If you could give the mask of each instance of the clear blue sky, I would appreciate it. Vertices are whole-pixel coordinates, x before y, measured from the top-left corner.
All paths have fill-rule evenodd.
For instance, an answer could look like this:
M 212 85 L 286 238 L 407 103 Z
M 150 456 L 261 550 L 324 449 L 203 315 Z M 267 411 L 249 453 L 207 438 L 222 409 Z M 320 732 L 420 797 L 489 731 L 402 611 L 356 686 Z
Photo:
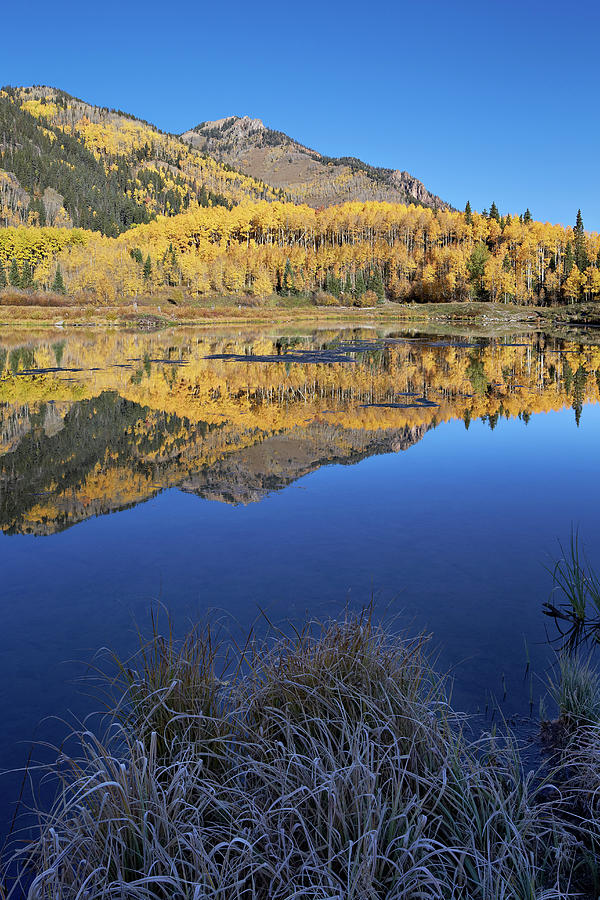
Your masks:
M 495 200 L 501 211 L 521 212 L 529 205 L 535 218 L 571 224 L 580 205 L 587 229 L 600 230 L 599 144 L 600 4 L 595 0 L 567 2 L 528 0 L 462 0 L 331 2 L 225 2 L 221 0 L 181 0 L 177 3 L 104 0 L 88 5 L 70 0 L 19 2 L 4 9 L 0 83 L 55 85 L 88 101 L 125 110 L 176 133 L 201 121 L 236 114 L 254 116 L 329 155 L 354 155 L 374 164 L 409 170 L 452 204 L 462 209 L 467 199 L 479 210 Z

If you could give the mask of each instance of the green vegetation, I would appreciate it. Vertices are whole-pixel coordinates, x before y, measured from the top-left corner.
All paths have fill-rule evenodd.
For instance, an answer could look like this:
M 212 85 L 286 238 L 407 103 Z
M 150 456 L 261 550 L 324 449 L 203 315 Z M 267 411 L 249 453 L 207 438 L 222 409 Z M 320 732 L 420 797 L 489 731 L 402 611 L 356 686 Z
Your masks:
M 44 205 L 39 199 L 47 188 L 53 188 L 62 196 L 64 207 L 75 225 L 115 236 L 134 224 L 150 221 L 145 205 L 134 201 L 126 192 L 132 190 L 135 179 L 134 161 L 120 160 L 115 171 L 107 171 L 101 161 L 87 148 L 79 135 L 71 135 L 45 121 L 41 121 L 11 100 L 14 92 L 5 87 L 0 94 L 0 167 L 14 174 L 23 188 L 38 199 L 32 210 L 30 203 L 27 211 L 37 212 L 39 225 L 55 224 L 47 219 Z
M 571 655 L 579 650 L 582 645 L 591 642 L 597 644 L 600 640 L 600 580 L 589 564 L 584 551 L 580 544 L 578 532 L 572 530 L 569 547 L 565 550 L 561 545 L 562 555 L 552 570 L 554 585 L 553 595 L 558 595 L 558 601 L 552 598 L 544 604 L 543 613 L 553 619 L 558 632 L 557 640 L 561 642 L 560 650 Z

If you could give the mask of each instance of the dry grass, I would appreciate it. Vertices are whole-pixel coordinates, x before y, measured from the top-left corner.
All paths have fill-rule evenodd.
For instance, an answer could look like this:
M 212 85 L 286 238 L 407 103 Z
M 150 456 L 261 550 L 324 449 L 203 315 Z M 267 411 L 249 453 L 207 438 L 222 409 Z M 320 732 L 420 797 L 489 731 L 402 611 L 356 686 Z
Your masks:
M 82 304 L 82 298 L 77 299 L 53 292 L 38 292 L 9 287 L 0 290 L 0 305 L 5 306 L 28 307 L 70 307 Z
M 444 683 L 430 668 L 424 639 L 409 641 L 376 627 L 365 614 L 245 650 L 230 662 L 228 679 L 215 675 L 217 651 L 209 631 L 192 631 L 181 644 L 154 633 L 134 661 L 118 664 L 115 685 L 122 696 L 102 738 L 81 732 L 77 757 L 62 757 L 54 770 L 61 786 L 52 811 L 40 814 L 39 835 L 12 860 L 21 868 L 18 882 L 6 888 L 8 898 L 25 895 L 32 900 L 95 900 L 149 898 L 160 900 L 341 900 L 437 898 L 448 900 L 546 900 L 571 896 L 577 829 L 560 819 L 558 802 L 545 777 L 523 776 L 516 747 L 489 737 L 472 743 L 449 706 Z

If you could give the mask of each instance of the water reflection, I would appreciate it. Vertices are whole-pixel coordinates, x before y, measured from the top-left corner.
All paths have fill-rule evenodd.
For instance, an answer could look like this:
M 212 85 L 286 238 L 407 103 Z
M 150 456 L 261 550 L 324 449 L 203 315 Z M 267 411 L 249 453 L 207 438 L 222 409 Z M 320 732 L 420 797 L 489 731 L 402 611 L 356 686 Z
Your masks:
M 51 534 L 94 516 L 133 506 L 170 487 L 228 503 L 251 503 L 330 462 L 353 463 L 375 454 L 398 452 L 417 444 L 430 430 L 454 419 L 485 421 L 492 430 L 501 417 L 528 420 L 533 413 L 572 407 L 578 425 L 584 404 L 599 401 L 600 348 L 536 335 L 532 340 L 502 338 L 474 341 L 345 330 L 298 335 L 238 334 L 175 331 L 161 334 L 76 333 L 61 339 L 2 339 L 0 346 L 0 528 L 6 533 Z

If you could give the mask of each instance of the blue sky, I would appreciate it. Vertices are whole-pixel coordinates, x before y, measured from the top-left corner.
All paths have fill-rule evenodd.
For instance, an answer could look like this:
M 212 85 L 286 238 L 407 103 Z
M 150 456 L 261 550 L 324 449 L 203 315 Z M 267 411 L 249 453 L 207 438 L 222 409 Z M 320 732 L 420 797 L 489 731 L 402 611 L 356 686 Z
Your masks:
M 571 225 L 580 206 L 588 229 L 600 230 L 600 181 L 598 177 L 600 3 L 584 0 L 572 3 L 531 0 L 467 0 L 416 2 L 284 2 L 249 3 L 181 0 L 176 4 L 106 0 L 90 5 L 63 0 L 52 2 L 9 3 L 2 16 L 4 35 L 0 66 L 0 82 L 14 84 L 49 83 L 96 104 L 118 107 L 177 133 L 201 121 L 234 114 L 255 116 L 328 155 L 355 155 L 373 164 L 406 169 L 454 206 L 488 207 L 493 199 L 502 211 L 521 212 L 528 206 L 536 218 Z

